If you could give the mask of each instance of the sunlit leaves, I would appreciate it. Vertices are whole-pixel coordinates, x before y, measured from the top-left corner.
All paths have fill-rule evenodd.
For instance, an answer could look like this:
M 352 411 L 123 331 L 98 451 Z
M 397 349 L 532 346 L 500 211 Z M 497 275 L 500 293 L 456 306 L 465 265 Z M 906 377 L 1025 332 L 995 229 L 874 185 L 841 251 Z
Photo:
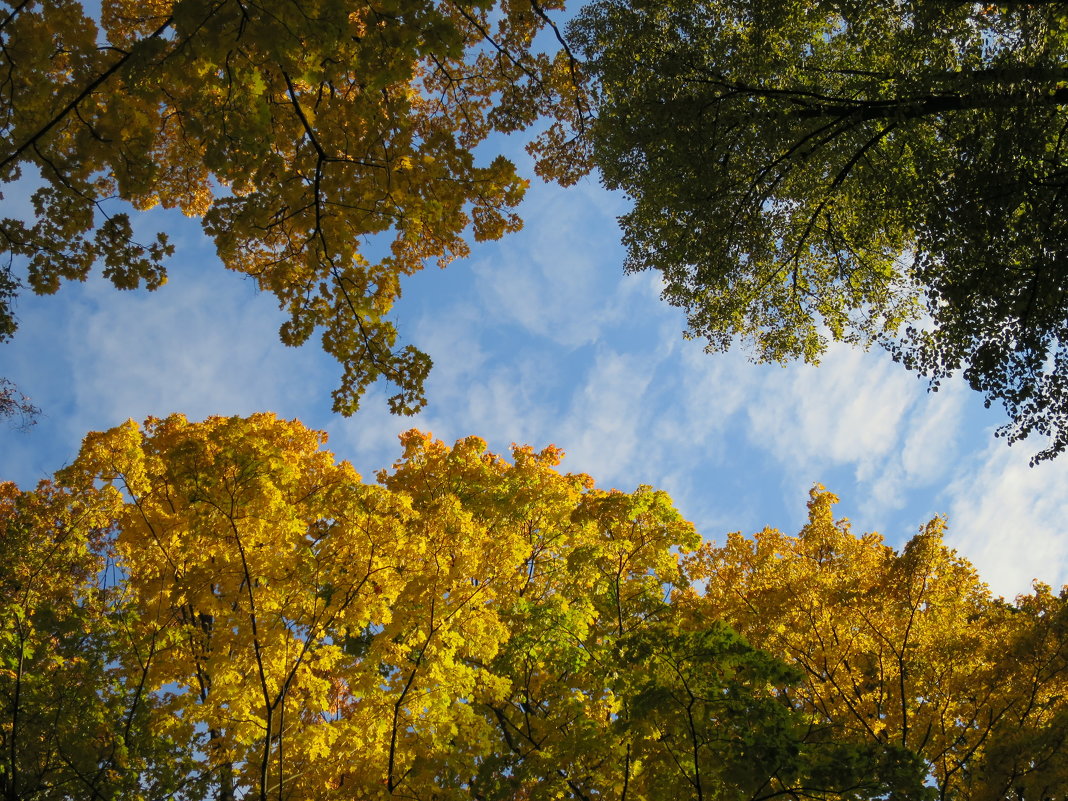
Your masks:
M 123 634 L 110 646 L 109 678 L 121 688 L 138 687 L 142 706 L 163 742 L 185 739 L 188 749 L 179 769 L 220 795 L 293 793 L 310 798 L 361 792 L 467 798 L 465 788 L 505 781 L 492 767 L 498 753 L 532 784 L 560 770 L 582 746 L 604 741 L 613 710 L 600 664 L 583 678 L 583 692 L 561 680 L 583 661 L 552 641 L 575 636 L 606 654 L 605 628 L 635 627 L 664 604 L 665 584 L 682 582 L 673 547 L 696 544 L 695 535 L 664 494 L 643 489 L 632 495 L 595 490 L 589 477 L 560 474 L 558 449 L 515 448 L 512 464 L 486 451 L 484 442 L 471 437 L 450 448 L 414 431 L 404 436 L 405 456 L 372 487 L 322 449 L 323 435 L 267 415 L 190 423 L 179 416 L 87 436 L 79 458 L 59 475 L 73 503 L 89 504 L 100 518 L 99 552 L 117 568 L 106 575 L 83 570 L 81 581 L 111 581 L 125 604 L 113 614 Z M 546 693 L 576 702 L 559 710 L 590 718 L 582 739 L 557 730 L 556 756 L 524 772 L 525 758 L 504 747 L 503 714 L 534 685 L 516 683 L 517 660 L 533 657 L 547 665 L 538 681 Z M 42 607 L 42 601 L 11 597 L 16 609 Z
M 853 536 L 847 522 L 833 520 L 834 496 L 818 488 L 812 492 L 809 523 L 796 538 L 768 528 L 749 539 L 733 533 L 721 547 L 704 546 L 686 564 L 692 579 L 704 582 L 704 593 L 692 593 L 682 602 L 700 619 L 722 619 L 753 643 L 804 670 L 803 692 L 796 696 L 815 714 L 869 742 L 899 745 L 920 754 L 943 798 L 1017 798 L 1029 777 L 1037 787 L 1064 780 L 1065 745 L 1060 717 L 1067 710 L 1068 652 L 1053 631 L 1063 623 L 1063 600 L 1041 587 L 1012 606 L 992 597 L 971 566 L 942 543 L 943 520 L 929 522 L 899 553 L 886 546 L 878 535 Z
M 284 343 L 297 346 L 321 331 L 323 346 L 344 368 L 333 407 L 349 415 L 369 385 L 382 377 L 396 388 L 390 410 L 410 414 L 424 406 L 423 386 L 431 360 L 414 346 L 398 344 L 398 333 L 387 317 L 401 291 L 400 280 L 432 261 L 442 266 L 468 253 L 468 240 L 496 239 L 521 226 L 515 211 L 528 182 L 500 155 L 480 165 L 471 151 L 493 131 L 516 131 L 545 116 L 583 127 L 582 77 L 573 59 L 538 52 L 531 43 L 560 3 L 460 3 L 413 0 L 355 5 L 328 0 L 260 4 L 195 0 L 107 0 L 97 23 L 73 0 L 10 3 L 3 11 L 0 100 L 0 176 L 6 181 L 39 173 L 45 186 L 36 194 L 33 220 L 0 220 L 0 248 L 26 265 L 25 282 L 36 292 L 55 292 L 63 280 L 83 280 L 97 262 L 118 288 L 159 287 L 167 277 L 161 262 L 174 251 L 164 238 L 145 243 L 110 199 L 117 196 L 141 210 L 160 205 L 202 218 L 225 267 L 253 277 L 261 290 L 272 292 L 289 318 L 280 331 Z M 15 331 L 8 302 L 20 273 L 5 270 L 0 288 L 0 338 Z M 564 178 L 563 166 L 540 170 Z
M 1064 599 L 1042 588 L 1011 606 L 991 598 L 969 565 L 944 548 L 936 520 L 897 554 L 872 535 L 856 538 L 832 514 L 833 495 L 814 491 L 810 522 L 798 538 L 767 530 L 748 540 L 733 534 L 721 548 L 704 544 L 662 491 L 601 491 L 588 476 L 559 473 L 560 450 L 515 447 L 508 461 L 471 436 L 450 447 L 414 430 L 402 436 L 402 457 L 371 486 L 323 448 L 325 435 L 265 413 L 246 418 L 154 419 L 87 436 L 78 459 L 32 493 L 5 486 L 0 501 L 0 612 L 6 624 L 0 642 L 0 783 L 18 798 L 65 798 L 74 790 L 125 797 L 542 799 L 607 797 L 755 800 L 792 793 L 815 799 L 926 798 L 937 787 L 946 799 L 1028 798 L 1064 781 L 1067 660 Z

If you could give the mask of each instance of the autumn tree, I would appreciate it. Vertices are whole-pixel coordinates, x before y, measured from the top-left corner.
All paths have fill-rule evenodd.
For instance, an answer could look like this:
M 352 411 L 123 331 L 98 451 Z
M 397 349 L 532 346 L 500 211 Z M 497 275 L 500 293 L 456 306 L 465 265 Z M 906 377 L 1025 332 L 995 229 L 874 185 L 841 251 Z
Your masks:
M 895 797 L 921 799 L 929 793 L 922 785 L 923 774 L 915 755 L 901 744 L 844 739 L 834 720 L 819 715 L 803 714 L 790 698 L 802 675 L 771 655 L 753 648 L 721 621 L 705 629 L 670 626 L 650 627 L 625 639 L 621 646 L 622 684 L 628 704 L 625 726 L 633 735 L 633 759 L 644 767 L 636 777 L 637 795 L 651 799 L 685 797 L 701 800 L 722 797 L 725 787 L 732 798 L 761 799 L 780 797 L 839 798 L 879 797 L 891 790 Z
M 1068 446 L 1068 318 L 1065 199 L 1068 18 L 1063 3 L 843 2 L 836 0 L 599 0 L 583 8 L 572 29 L 573 41 L 585 56 L 597 93 L 593 151 L 605 183 L 634 199 L 633 209 L 621 218 L 629 270 L 659 269 L 665 281 L 664 298 L 689 314 L 689 336 L 706 339 L 709 351 L 725 349 L 740 339 L 750 345 L 756 360 L 818 360 L 829 340 L 884 345 L 901 364 L 929 376 L 933 386 L 957 371 L 990 402 L 1003 403 L 1011 420 L 999 431 L 1012 442 L 1035 432 L 1050 439 L 1035 460 L 1051 458 Z
M 9 260 L 0 271 L 0 339 L 10 338 L 16 327 L 13 304 L 21 285 L 39 294 L 55 293 L 63 281 L 84 279 L 96 265 L 118 289 L 157 288 L 166 281 L 165 258 L 174 251 L 164 235 L 139 232 L 131 213 L 161 205 L 201 219 L 225 267 L 243 274 L 276 296 L 288 319 L 279 330 L 283 343 L 296 346 L 321 331 L 323 347 L 344 367 L 333 408 L 349 415 L 368 385 L 382 377 L 397 389 L 388 402 L 394 412 L 414 413 L 425 403 L 422 388 L 431 360 L 413 345 L 401 345 L 388 314 L 404 279 L 431 259 L 442 266 L 468 252 L 468 239 L 495 239 L 521 225 L 514 211 L 528 183 L 502 155 L 482 163 L 471 152 L 491 133 L 519 131 L 543 115 L 569 121 L 547 129 L 532 151 L 555 147 L 557 158 L 539 160 L 542 175 L 566 179 L 582 159 L 581 148 L 565 147 L 564 130 L 581 130 L 587 110 L 580 95 L 581 75 L 566 46 L 555 55 L 534 48 L 533 39 L 543 27 L 556 31 L 548 13 L 561 9 L 559 0 L 444 2 L 433 0 L 239 2 L 235 0 L 105 0 L 96 19 L 76 0 L 8 0 L 0 5 L 0 176 L 9 197 L 35 186 L 27 214 L 0 219 L 0 250 Z
M 6 563 L 1 613 L 19 625 L 0 641 L 3 757 L 0 779 L 10 798 L 88 797 L 314 799 L 386 798 L 499 799 L 715 797 L 751 801 L 797 791 L 819 799 L 921 798 L 923 776 L 908 749 L 855 737 L 795 701 L 799 671 L 750 646 L 719 622 L 682 615 L 674 599 L 688 582 L 679 553 L 697 547 L 698 536 L 661 491 L 600 491 L 587 476 L 560 473 L 558 449 L 515 448 L 509 463 L 472 436 L 448 447 L 415 431 L 404 436 L 404 456 L 372 486 L 322 448 L 324 435 L 267 414 L 190 423 L 180 415 L 89 435 L 77 460 L 36 491 L 20 493 L 7 484 L 0 541 L 16 549 Z
M 1068 642 L 1063 635 L 1068 616 L 1068 588 L 1057 597 L 1043 584 L 1011 604 L 993 596 L 969 564 L 942 543 L 943 520 L 931 521 L 898 552 L 886 545 L 878 534 L 853 535 L 847 521 L 833 519 L 835 496 L 818 487 L 812 492 L 808 523 L 796 538 L 768 528 L 749 538 L 733 533 L 722 546 L 707 544 L 686 559 L 685 571 L 704 591 L 691 590 L 679 602 L 696 620 L 719 619 L 738 630 L 751 644 L 798 667 L 804 674 L 801 693 L 805 708 L 869 743 L 895 744 L 921 756 L 939 799 L 1013 799 L 1019 801 L 1061 798 L 1068 779 L 1068 740 L 1065 723 L 1068 706 Z
M 156 656 L 155 645 L 132 634 L 137 615 L 114 577 L 115 565 L 107 558 L 105 543 L 118 502 L 117 493 L 89 491 L 72 494 L 46 482 L 34 492 L 20 493 L 11 483 L 0 484 L 0 798 L 9 801 L 124 798 L 135 799 L 200 799 L 201 787 L 189 771 L 191 742 L 187 737 L 174 738 L 160 725 L 144 684 Z

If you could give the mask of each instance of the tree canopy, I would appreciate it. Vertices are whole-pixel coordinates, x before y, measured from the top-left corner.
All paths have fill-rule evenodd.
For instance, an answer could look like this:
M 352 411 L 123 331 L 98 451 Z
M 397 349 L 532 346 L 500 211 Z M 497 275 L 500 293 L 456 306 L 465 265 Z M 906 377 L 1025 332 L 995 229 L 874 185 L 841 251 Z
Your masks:
M 834 495 L 818 487 L 812 491 L 808 523 L 795 538 L 769 528 L 748 539 L 732 533 L 722 545 L 707 543 L 685 559 L 684 572 L 706 591 L 688 593 L 680 601 L 696 619 L 720 618 L 753 644 L 802 669 L 804 677 L 798 698 L 854 735 L 873 743 L 895 743 L 920 755 L 939 799 L 1062 799 L 1068 776 L 1065 688 L 1068 681 L 1068 587 L 1056 596 L 1044 584 L 1010 604 L 992 596 L 971 565 L 941 542 L 945 521 L 936 517 L 896 553 L 877 534 L 853 535 L 848 521 L 833 519 Z
M 468 254 L 468 240 L 494 239 L 522 224 L 514 212 L 527 184 L 507 158 L 476 159 L 472 151 L 490 135 L 547 123 L 531 146 L 541 175 L 568 183 L 594 166 L 636 203 L 622 219 L 630 270 L 655 268 L 665 275 L 665 299 L 689 312 L 689 334 L 718 350 L 745 339 L 759 359 L 817 361 L 830 339 L 886 347 L 901 363 L 938 381 L 956 372 L 1010 415 L 1001 432 L 1012 441 L 1036 432 L 1050 441 L 1035 459 L 1051 458 L 1068 446 L 1068 308 L 1063 242 L 1068 20 L 1061 3 L 900 3 L 780 0 L 599 0 L 582 9 L 566 41 L 550 17 L 561 1 L 389 0 L 383 3 L 108 0 L 95 20 L 77 0 L 5 0 L 0 23 L 0 179 L 9 194 L 34 187 L 29 210 L 0 220 L 0 340 L 15 331 L 14 301 L 23 285 L 46 294 L 98 267 L 118 288 L 159 287 L 166 279 L 167 238 L 139 232 L 128 208 L 176 207 L 201 220 L 223 263 L 274 294 L 288 317 L 279 332 L 285 344 L 301 344 L 316 333 L 343 369 L 333 408 L 351 414 L 369 385 L 380 378 L 394 386 L 390 409 L 409 414 L 422 408 L 429 357 L 400 336 L 389 316 L 406 274 Z M 534 41 L 540 30 L 556 38 L 550 52 Z
M 945 520 L 933 519 L 899 551 L 833 517 L 833 494 L 813 488 L 807 524 L 796 537 L 771 529 L 707 543 L 657 489 L 602 490 L 590 476 L 560 472 L 561 450 L 515 446 L 506 460 L 473 436 L 449 446 L 415 430 L 402 436 L 403 455 L 372 484 L 324 449 L 326 435 L 268 413 L 191 422 L 179 414 L 90 434 L 74 462 L 31 491 L 0 482 L 0 797 L 3 801 L 435 799 L 822 801 L 1064 801 L 1068 778 L 1068 589 L 995 599 L 968 563 L 942 543 Z M 1068 447 L 1062 145 L 1068 15 L 1062 3 L 983 4 L 692 0 L 595 0 L 571 28 L 598 83 L 595 109 L 588 106 L 584 69 L 549 17 L 559 0 L 271 0 L 105 0 L 96 19 L 76 0 L 0 0 L 0 182 L 10 194 L 31 187 L 30 209 L 0 219 L 0 340 L 13 335 L 18 291 L 49 293 L 97 268 L 119 289 L 162 286 L 172 246 L 163 234 L 142 236 L 131 213 L 162 205 L 201 219 L 223 263 L 274 294 L 288 316 L 281 340 L 298 345 L 317 333 L 343 370 L 334 410 L 351 414 L 372 381 L 393 383 L 392 411 L 418 412 L 430 358 L 402 341 L 388 317 L 404 276 L 520 227 L 515 211 L 527 183 L 506 158 L 475 158 L 485 138 L 552 120 L 532 145 L 542 175 L 568 183 L 595 164 L 637 203 L 624 222 L 630 269 L 661 269 L 667 299 L 690 312 L 691 333 L 717 348 L 748 337 L 760 359 L 818 358 L 830 338 L 883 347 L 936 382 L 956 370 L 1010 413 L 1009 438 L 1049 435 L 1045 459 Z M 37 410 L 0 378 L 0 418 Z M 534 44 L 539 30 L 557 39 L 555 55 Z
M 449 447 L 413 430 L 403 437 L 404 455 L 372 485 L 323 449 L 324 434 L 264 414 L 191 423 L 180 415 L 89 435 L 76 461 L 32 492 L 0 484 L 0 796 L 6 799 L 355 799 L 773 799 L 1058 799 L 1068 770 L 1068 597 L 1042 588 L 1010 605 L 992 597 L 967 564 L 942 545 L 937 519 L 897 554 L 872 535 L 856 538 L 830 514 L 833 495 L 814 490 L 809 524 L 796 539 L 772 531 L 706 546 L 662 491 L 599 490 L 588 476 L 558 472 L 559 450 L 516 447 L 506 462 L 473 436 Z
M 958 371 L 990 402 L 1004 403 L 1011 421 L 1000 431 L 1014 441 L 1035 432 L 1050 438 L 1036 459 L 1050 458 L 1068 446 L 1068 296 L 1066 183 L 1068 111 L 1068 17 L 1063 3 L 845 2 L 841 0 L 599 0 L 583 8 L 571 31 L 596 87 L 594 158 L 608 187 L 623 189 L 635 202 L 622 220 L 630 270 L 657 269 L 665 276 L 664 298 L 688 312 L 690 336 L 706 338 L 710 350 L 724 349 L 740 338 L 750 344 L 758 360 L 817 359 L 830 340 L 883 345 L 903 364 L 938 380 Z
M 144 236 L 118 198 L 140 211 L 161 205 L 201 219 L 225 267 L 254 278 L 260 289 L 274 293 L 288 318 L 279 331 L 285 344 L 300 344 L 321 330 L 323 348 L 343 365 L 341 384 L 334 392 L 334 410 L 351 414 L 368 385 L 381 377 L 396 386 L 390 409 L 412 414 L 425 403 L 422 388 L 431 360 L 413 345 L 398 346 L 398 332 L 386 317 L 401 290 L 399 281 L 433 259 L 442 265 L 468 252 L 467 238 L 494 239 L 521 226 L 514 210 L 528 184 L 501 155 L 480 164 L 471 151 L 492 132 L 515 132 L 541 117 L 555 117 L 582 128 L 579 72 L 564 46 L 556 56 L 533 50 L 532 39 L 561 5 L 555 0 L 525 2 L 400 0 L 351 4 L 335 0 L 252 2 L 233 0 L 105 0 L 97 20 L 76 0 L 8 0 L 0 8 L 0 179 L 9 194 L 33 185 L 32 210 L 0 220 L 0 250 L 9 260 L 0 271 L 0 340 L 14 333 L 14 298 L 24 282 L 36 293 L 54 293 L 64 280 L 84 280 L 96 264 L 119 289 L 157 288 L 167 280 L 164 260 L 174 249 L 163 234 Z M 566 179 L 574 166 L 557 159 L 539 164 L 543 175 Z M 565 127 L 553 125 L 534 146 L 535 152 L 563 141 Z

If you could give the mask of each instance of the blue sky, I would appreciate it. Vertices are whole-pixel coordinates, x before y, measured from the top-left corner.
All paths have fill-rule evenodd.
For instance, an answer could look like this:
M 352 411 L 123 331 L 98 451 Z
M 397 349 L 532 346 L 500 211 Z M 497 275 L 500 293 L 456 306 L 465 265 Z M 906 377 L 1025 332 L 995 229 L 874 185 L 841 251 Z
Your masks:
M 643 483 L 670 491 L 680 509 L 708 539 L 773 526 L 794 533 L 803 522 L 808 489 L 818 481 L 842 497 L 839 514 L 899 546 L 935 513 L 949 516 L 949 543 L 974 563 L 995 592 L 1008 596 L 1028 591 L 1034 577 L 1058 587 L 1068 581 L 1068 538 L 1063 520 L 1068 503 L 1068 456 L 1030 469 L 1027 461 L 1042 443 L 1007 445 L 992 435 L 1005 416 L 959 382 L 950 381 L 936 394 L 881 353 L 833 347 L 820 367 L 750 364 L 744 352 L 704 354 L 700 343 L 683 341 L 683 315 L 660 301 L 656 274 L 624 275 L 616 217 L 626 208 L 624 198 L 606 193 L 592 177 L 568 190 L 534 181 L 521 210 L 525 229 L 498 242 L 475 244 L 471 257 L 442 271 L 432 267 L 408 281 L 394 316 L 403 336 L 430 353 L 436 363 L 428 386 L 429 408 L 416 418 L 393 418 L 386 410 L 384 390 L 372 390 L 358 415 L 348 419 L 331 414 L 329 396 L 340 370 L 316 345 L 286 349 L 276 338 L 283 315 L 251 282 L 223 270 L 197 223 L 172 212 L 152 211 L 137 221 L 145 231 L 166 228 L 177 246 L 168 284 L 157 292 L 118 292 L 99 279 L 63 287 L 55 297 L 22 297 L 16 310 L 22 325 L 13 342 L 0 347 L 0 375 L 10 378 L 44 410 L 37 426 L 25 433 L 0 426 L 0 476 L 27 487 L 71 461 L 85 432 L 179 411 L 194 419 L 267 410 L 329 432 L 331 450 L 354 464 L 368 480 L 399 457 L 397 433 L 415 426 L 449 442 L 474 433 L 505 454 L 511 443 L 556 444 L 568 453 L 562 468 L 591 473 L 601 486 L 631 489 Z M 505 141 L 505 152 L 534 174 L 517 141 Z M 19 203 L 18 193 L 5 192 L 5 205 Z

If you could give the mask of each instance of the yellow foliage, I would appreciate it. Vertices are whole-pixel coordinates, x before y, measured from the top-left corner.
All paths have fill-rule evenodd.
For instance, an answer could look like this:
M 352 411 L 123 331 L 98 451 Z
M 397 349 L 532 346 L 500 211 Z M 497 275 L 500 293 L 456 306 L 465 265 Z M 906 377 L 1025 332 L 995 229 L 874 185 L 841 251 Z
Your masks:
M 372 485 L 324 449 L 326 435 L 268 414 L 190 422 L 179 414 L 88 435 L 74 463 L 31 493 L 0 485 L 0 795 L 29 799 L 41 785 L 82 781 L 93 796 L 135 798 L 194 797 L 535 799 L 615 796 L 650 801 L 672 796 L 740 798 L 800 794 L 827 801 L 920 797 L 927 776 L 949 800 L 1049 797 L 1068 777 L 1068 598 L 1041 586 L 1011 605 L 992 597 L 969 564 L 942 545 L 943 520 L 930 522 L 899 552 L 833 518 L 834 495 L 815 488 L 808 523 L 796 538 L 767 528 L 750 539 L 732 534 L 722 546 L 704 543 L 661 491 L 601 490 L 587 475 L 560 473 L 561 450 L 514 446 L 508 461 L 475 436 L 447 445 L 415 430 L 402 435 L 403 456 Z
M 641 487 L 634 495 L 596 490 L 588 476 L 557 473 L 561 450 L 515 447 L 512 464 L 486 450 L 485 442 L 472 436 L 451 447 L 415 431 L 403 435 L 404 455 L 378 486 L 363 484 L 351 466 L 323 450 L 326 436 L 268 414 L 190 422 L 178 414 L 88 435 L 77 461 L 58 474 L 64 510 L 88 506 L 91 523 L 110 533 L 99 544 L 118 569 L 122 625 L 127 644 L 112 662 L 113 679 L 153 699 L 149 730 L 175 738 L 201 739 L 192 760 L 221 788 L 274 797 L 282 786 L 300 798 L 345 797 L 353 786 L 385 796 L 437 792 L 442 797 L 466 797 L 446 780 L 451 771 L 468 781 L 501 782 L 502 776 L 478 775 L 477 762 L 502 749 L 502 725 L 537 693 L 558 695 L 569 711 L 590 720 L 583 741 L 609 729 L 619 703 L 595 685 L 560 685 L 555 669 L 517 674 L 513 660 L 556 649 L 561 635 L 593 639 L 597 630 L 636 626 L 664 594 L 664 582 L 680 581 L 674 547 L 695 545 L 693 528 L 679 518 L 665 495 Z M 4 484 L 6 495 L 32 502 L 47 490 L 23 495 Z M 18 608 L 38 605 L 25 597 Z
M 847 520 L 834 520 L 835 496 L 818 486 L 811 493 L 808 523 L 796 538 L 768 528 L 749 539 L 731 533 L 723 546 L 705 545 L 685 561 L 684 570 L 705 592 L 690 591 L 679 601 L 693 617 L 726 621 L 752 644 L 804 670 L 803 702 L 812 714 L 861 739 L 904 746 L 924 757 L 943 797 L 965 799 L 1002 797 L 1033 771 L 1043 772 L 1035 757 L 1017 751 L 1014 769 L 988 772 L 987 749 L 1015 737 L 1018 731 L 1043 732 L 1068 711 L 1068 648 L 1049 639 L 1036 645 L 1033 631 L 1042 616 L 1029 610 L 1051 601 L 1062 626 L 1068 624 L 1064 594 L 1057 600 L 1039 586 L 1035 595 L 1018 598 L 1014 607 L 991 595 L 970 564 L 941 542 L 946 520 L 934 518 L 897 553 L 876 534 L 854 535 Z
M 263 5 L 226 0 L 104 0 L 98 25 L 75 0 L 21 3 L 4 19 L 4 46 L 0 52 L 0 116 L 4 121 L 0 182 L 39 171 L 44 185 L 36 195 L 34 220 L 0 219 L 0 251 L 26 259 L 28 284 L 37 292 L 54 292 L 63 280 L 83 280 L 97 261 L 117 286 L 156 288 L 166 280 L 162 260 L 174 250 L 161 234 L 153 244 L 139 243 L 128 226 L 112 231 L 100 205 L 114 195 L 142 211 L 161 205 L 201 219 L 225 267 L 252 277 L 289 316 L 279 332 L 284 343 L 297 346 L 321 330 L 324 348 L 345 368 L 334 409 L 349 415 L 368 385 L 382 377 L 396 387 L 390 409 L 409 414 L 421 409 L 429 358 L 414 347 L 396 348 L 398 333 L 386 317 L 400 293 L 399 277 L 419 271 L 428 259 L 443 265 L 468 253 L 467 238 L 496 239 L 522 225 L 514 212 L 528 184 L 504 156 L 480 167 L 471 152 L 492 133 L 522 129 L 543 115 L 580 120 L 589 113 L 574 63 L 536 51 L 531 44 L 559 3 L 480 2 L 468 5 L 427 0 L 355 4 L 324 0 Z M 380 234 L 393 241 L 387 255 L 374 258 L 364 245 Z M 0 339 L 12 335 L 16 323 L 0 297 Z

